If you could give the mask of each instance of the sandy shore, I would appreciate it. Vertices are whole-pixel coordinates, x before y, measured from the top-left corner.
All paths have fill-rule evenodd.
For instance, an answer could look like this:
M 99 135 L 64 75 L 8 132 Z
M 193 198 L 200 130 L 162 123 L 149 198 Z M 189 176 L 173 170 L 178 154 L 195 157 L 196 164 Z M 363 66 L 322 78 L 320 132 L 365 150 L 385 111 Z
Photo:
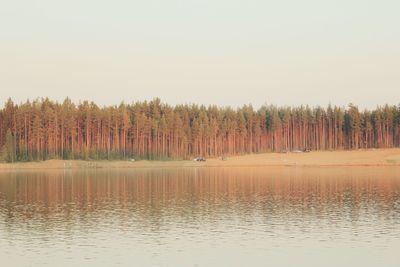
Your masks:
M 400 166 L 400 148 L 394 149 L 377 149 L 349 151 L 315 151 L 307 153 L 268 153 L 229 157 L 224 161 L 214 158 L 209 159 L 205 162 L 185 161 L 147 161 L 147 160 L 131 162 L 132 161 L 94 161 L 72 160 L 51 160 L 40 162 L 14 163 L 12 164 L 4 163 L 0 163 L 0 170 L 19 169 L 68 169 L 91 168 L 154 168 L 177 167 L 249 167 L 275 166 L 290 167 L 296 166 L 301 167 L 345 166 Z

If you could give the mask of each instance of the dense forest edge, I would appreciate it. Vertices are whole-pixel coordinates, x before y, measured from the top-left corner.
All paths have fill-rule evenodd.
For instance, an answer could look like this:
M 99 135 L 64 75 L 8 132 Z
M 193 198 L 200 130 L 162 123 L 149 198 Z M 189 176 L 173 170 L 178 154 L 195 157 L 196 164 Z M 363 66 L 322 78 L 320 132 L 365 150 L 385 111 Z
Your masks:
M 389 105 L 379 106 L 373 110 L 360 111 L 356 105 L 350 104 L 346 107 L 330 106 L 326 108 L 305 106 L 293 107 L 281 107 L 266 105 L 256 110 L 250 105 L 245 105 L 239 108 L 208 106 L 189 104 L 173 106 L 163 103 L 158 99 L 115 106 L 100 107 L 92 102 L 84 101 L 76 104 L 67 98 L 61 103 L 45 98 L 18 104 L 9 99 L 0 111 L 0 162 L 38 161 L 52 159 L 116 160 L 133 159 L 165 160 L 172 159 L 187 159 L 198 156 L 211 157 L 268 152 L 277 152 L 297 150 L 348 150 L 366 148 L 391 148 L 400 146 L 400 106 Z

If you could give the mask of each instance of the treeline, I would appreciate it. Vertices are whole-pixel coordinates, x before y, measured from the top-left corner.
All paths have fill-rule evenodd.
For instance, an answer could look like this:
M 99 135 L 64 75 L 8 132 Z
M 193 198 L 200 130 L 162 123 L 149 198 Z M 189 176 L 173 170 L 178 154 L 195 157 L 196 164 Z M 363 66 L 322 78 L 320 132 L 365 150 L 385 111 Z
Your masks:
M 400 147 L 400 107 L 387 105 L 371 110 L 360 111 L 356 106 L 351 104 L 346 108 L 329 106 L 325 109 L 320 107 L 311 108 L 307 106 L 289 107 L 264 106 L 255 111 L 249 104 L 237 109 L 227 107 L 188 105 L 171 106 L 163 103 L 158 99 L 116 106 L 100 107 L 94 103 L 85 101 L 77 105 L 67 98 L 60 104 L 47 98 L 15 105 L 10 99 L 0 111 L 0 159 L 8 162 L 54 159 L 185 159 L 195 156 L 215 156 L 265 152 L 279 152 L 283 150 L 323 150 Z

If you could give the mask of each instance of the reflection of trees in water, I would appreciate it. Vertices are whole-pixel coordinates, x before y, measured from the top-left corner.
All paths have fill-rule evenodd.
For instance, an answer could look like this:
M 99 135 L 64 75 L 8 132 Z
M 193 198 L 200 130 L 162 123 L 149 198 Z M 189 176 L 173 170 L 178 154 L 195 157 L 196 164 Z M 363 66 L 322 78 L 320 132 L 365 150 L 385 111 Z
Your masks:
M 120 208 L 128 207 L 134 204 L 153 209 L 186 204 L 206 203 L 210 205 L 238 204 L 247 202 L 254 203 L 273 202 L 276 206 L 295 205 L 346 205 L 359 205 L 373 201 L 385 206 L 394 204 L 400 196 L 400 179 L 396 176 L 398 169 L 363 168 L 358 169 L 346 168 L 340 170 L 330 169 L 298 169 L 292 168 L 280 169 L 246 168 L 184 168 L 178 169 L 106 170 L 27 172 L 0 173 L 0 197 L 4 206 L 4 201 L 17 205 L 22 204 L 42 205 L 48 207 L 67 206 L 72 203 L 76 208 L 89 210 L 101 209 L 103 204 L 116 205 Z
M 24 172 L 0 173 L 0 217 L 10 233 L 23 228 L 23 234 L 30 232 L 56 234 L 60 228 L 70 231 L 87 231 L 95 233 L 95 229 L 109 229 L 111 223 L 122 231 L 160 232 L 182 223 L 182 229 L 207 229 L 211 231 L 225 225 L 234 229 L 235 223 L 251 225 L 256 224 L 264 231 L 280 229 L 286 225 L 296 226 L 303 231 L 313 231 L 323 227 L 333 228 L 354 227 L 345 223 L 361 223 L 366 220 L 374 223 L 386 221 L 386 225 L 398 223 L 400 211 L 400 179 L 396 175 L 399 170 L 387 168 L 307 169 L 286 168 L 278 169 L 248 168 L 184 168 L 178 169 L 107 170 Z M 43 227 L 42 231 L 37 231 L 36 227 Z

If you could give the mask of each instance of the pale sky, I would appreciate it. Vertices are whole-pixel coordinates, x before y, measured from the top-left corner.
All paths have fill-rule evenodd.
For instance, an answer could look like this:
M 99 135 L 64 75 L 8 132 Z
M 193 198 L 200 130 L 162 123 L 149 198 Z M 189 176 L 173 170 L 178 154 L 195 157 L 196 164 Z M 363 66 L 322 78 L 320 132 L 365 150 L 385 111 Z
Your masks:
M 264 103 L 282 105 L 297 105 L 304 104 L 325 106 L 330 103 L 342 106 L 352 102 L 363 108 L 373 108 L 384 103 L 400 104 L 400 0 L 337 0 L 333 1 L 313 0 L 242 0 L 158 0 L 117 0 L 113 1 L 89 0 L 0 0 L 0 105 L 10 96 L 17 102 L 46 96 L 59 101 L 68 96 L 77 102 L 81 100 L 92 100 L 101 105 L 147 100 L 157 97 L 170 104 L 188 103 L 211 104 L 237 106 L 250 103 L 257 108 Z

